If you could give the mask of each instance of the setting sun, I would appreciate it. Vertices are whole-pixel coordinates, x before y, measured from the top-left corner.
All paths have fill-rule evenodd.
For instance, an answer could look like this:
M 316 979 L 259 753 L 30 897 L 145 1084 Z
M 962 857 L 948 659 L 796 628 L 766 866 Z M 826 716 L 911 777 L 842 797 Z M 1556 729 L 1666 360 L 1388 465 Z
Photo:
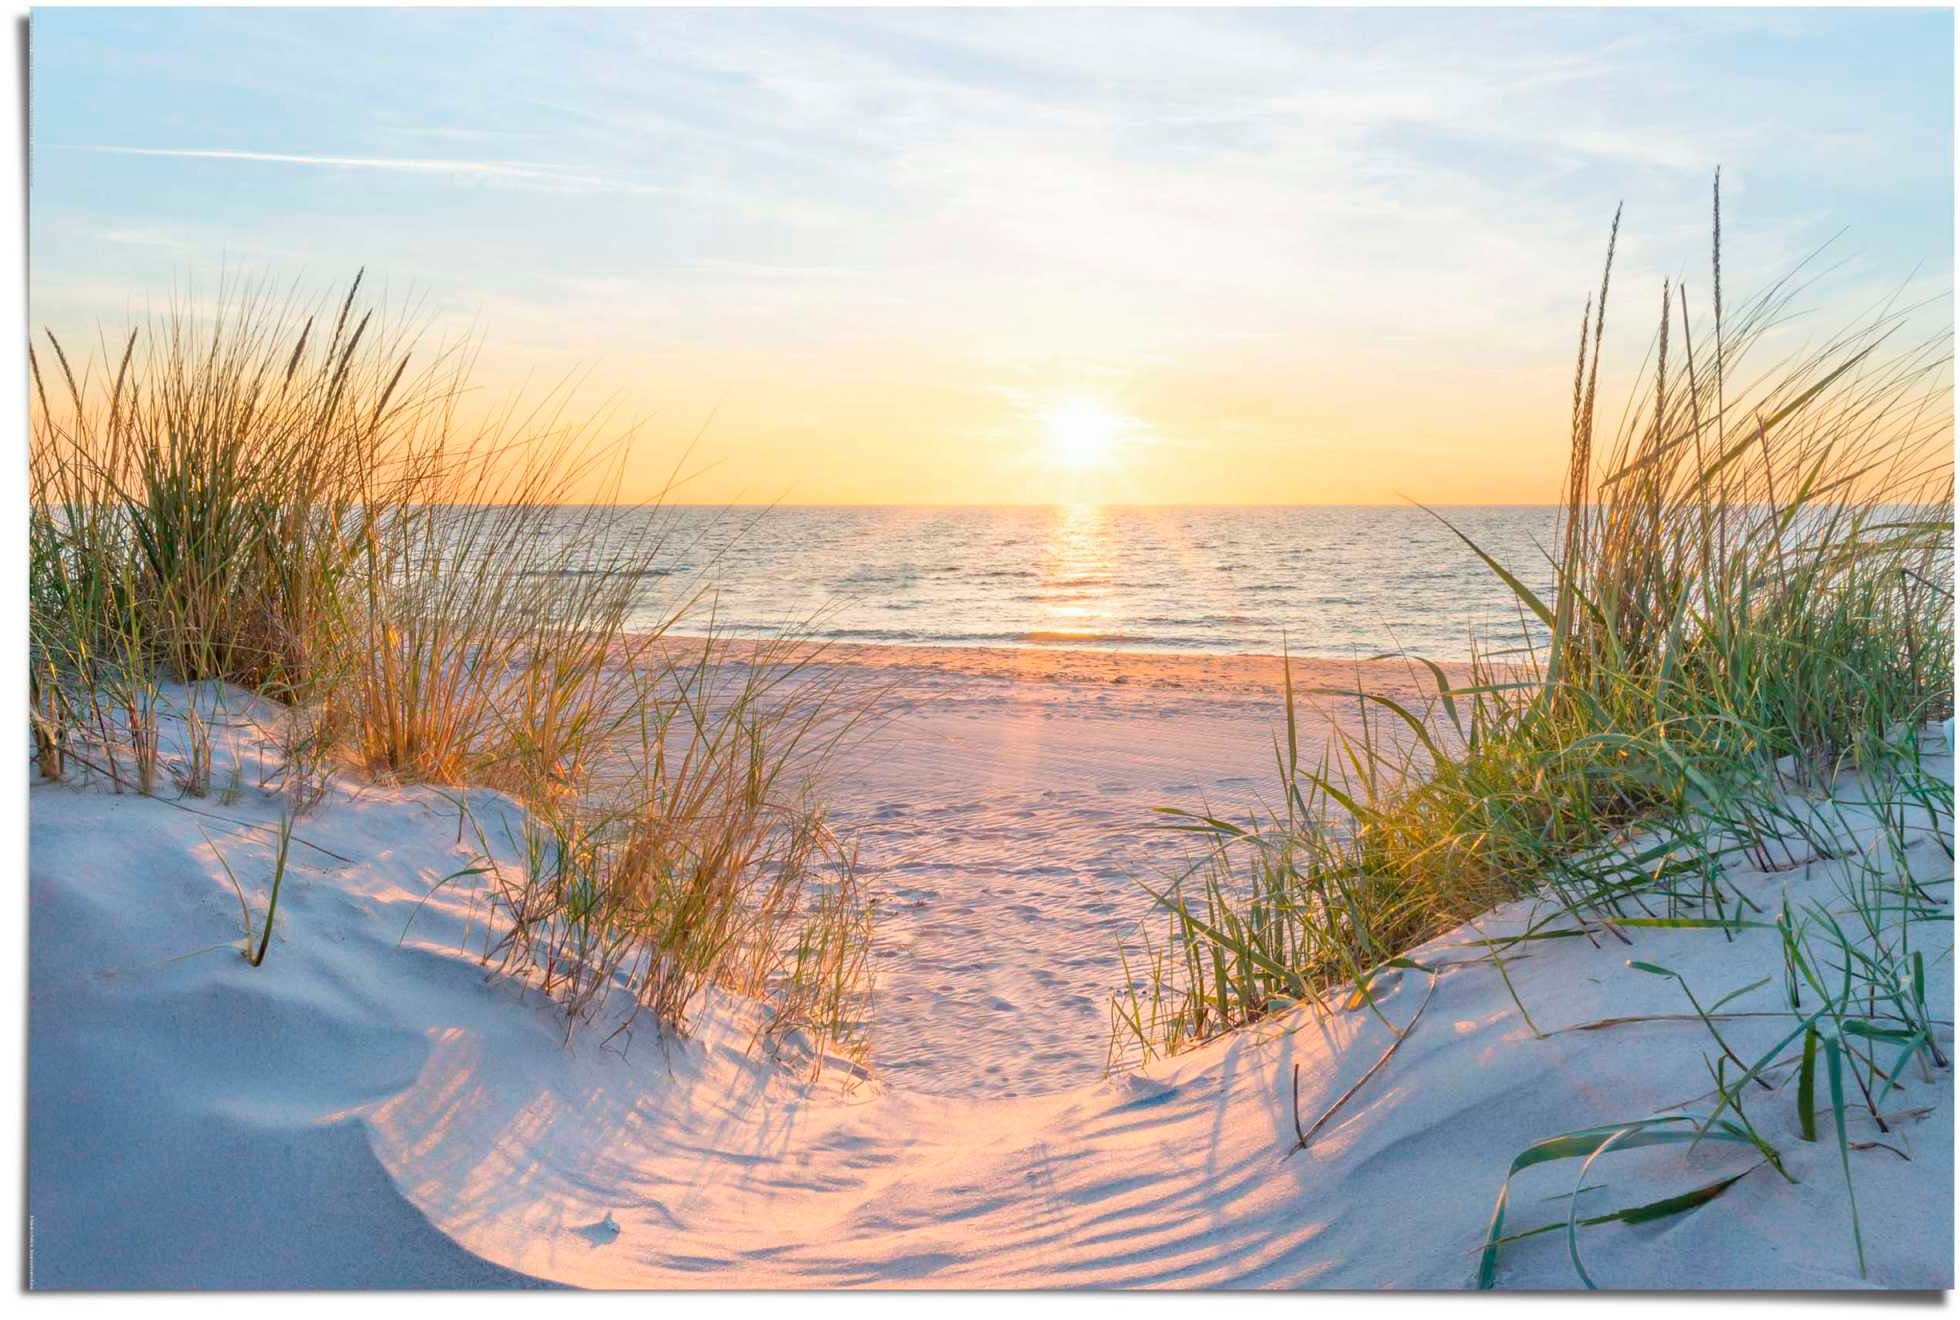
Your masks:
M 1900 7 L 1356 6 L 849 8 L 305 1 L 29 0 L 16 42 L 16 266 L 11 779 L 0 798 L 24 857 L 16 1279 L 22 1291 L 598 1290 L 801 1294 L 836 1312 L 879 1290 L 1188 1291 L 1762 1293 L 1953 1290 L 1956 944 L 1956 0 Z
M 1047 436 L 1049 454 L 1056 465 L 1078 471 L 1107 466 L 1113 458 L 1119 441 L 1136 426 L 1134 422 L 1113 412 L 1095 400 L 1077 397 L 1060 401 L 1045 411 L 1042 418 Z

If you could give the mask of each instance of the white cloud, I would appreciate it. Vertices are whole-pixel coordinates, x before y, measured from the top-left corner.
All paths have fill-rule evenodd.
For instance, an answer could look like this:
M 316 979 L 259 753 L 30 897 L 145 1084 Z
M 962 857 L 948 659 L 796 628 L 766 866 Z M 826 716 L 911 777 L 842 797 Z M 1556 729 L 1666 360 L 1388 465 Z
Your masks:
M 630 179 L 574 171 L 551 165 L 522 161 L 384 157 L 200 148 L 154 147 L 90 144 L 55 144 L 48 149 L 140 157 L 228 161 L 334 169 L 441 175 L 454 178 L 508 181 L 583 190 L 664 191 Z

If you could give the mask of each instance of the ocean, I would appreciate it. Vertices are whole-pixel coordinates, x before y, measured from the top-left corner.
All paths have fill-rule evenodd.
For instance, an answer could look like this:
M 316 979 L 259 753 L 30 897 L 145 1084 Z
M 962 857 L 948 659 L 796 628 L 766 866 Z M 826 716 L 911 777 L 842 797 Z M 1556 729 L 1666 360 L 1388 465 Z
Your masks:
M 943 646 L 1028 646 L 1213 653 L 1280 652 L 1349 658 L 1403 650 L 1439 660 L 1467 658 L 1473 633 L 1492 646 L 1516 646 L 1526 634 L 1517 602 L 1505 585 L 1437 515 L 1447 519 L 1535 590 L 1547 590 L 1558 510 L 1534 506 L 1378 507 L 820 507 L 716 508 L 682 505 L 639 514 L 666 544 L 657 574 L 648 579 L 636 624 L 651 625 L 685 593 L 707 591 L 719 627 L 741 637 L 790 630 L 827 640 Z

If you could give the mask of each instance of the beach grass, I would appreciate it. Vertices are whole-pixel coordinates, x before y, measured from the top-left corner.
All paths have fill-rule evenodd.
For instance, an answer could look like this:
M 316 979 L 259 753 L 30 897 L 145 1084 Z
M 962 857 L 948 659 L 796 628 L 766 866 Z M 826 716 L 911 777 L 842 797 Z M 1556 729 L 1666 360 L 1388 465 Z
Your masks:
M 212 790 L 208 724 L 227 684 L 280 704 L 280 762 L 261 775 L 286 795 L 286 826 L 317 805 L 335 773 L 384 784 L 485 785 L 508 791 L 528 812 L 523 868 L 481 859 L 502 916 L 485 958 L 541 988 L 579 1021 L 618 988 L 666 1028 L 682 1029 L 702 988 L 716 984 L 773 1003 L 772 1028 L 861 1046 L 869 931 L 846 842 L 829 831 L 815 787 L 828 754 L 860 715 L 823 682 L 803 681 L 816 651 L 792 634 L 739 646 L 722 637 L 700 584 L 680 585 L 649 618 L 646 584 L 672 573 L 673 550 L 646 506 L 619 499 L 629 436 L 576 409 L 569 389 L 472 413 L 469 344 L 438 342 L 407 313 L 363 302 L 361 278 L 317 305 L 252 284 L 225 284 L 208 303 L 185 298 L 79 360 L 50 333 L 30 351 L 34 385 L 30 447 L 30 728 L 43 780 L 103 779 L 116 791 L 201 798 Z M 185 756 L 163 773 L 158 730 L 164 689 L 182 690 Z M 277 897 L 246 950 L 255 965 L 264 959 Z
M 1303 694 L 1288 686 L 1276 805 L 1250 820 L 1166 807 L 1163 824 L 1196 844 L 1196 862 L 1166 883 L 1149 882 L 1165 923 L 1124 951 L 1130 982 L 1112 999 L 1112 1061 L 1173 1053 L 1297 1004 L 1377 1011 L 1370 988 L 1390 967 L 1428 971 L 1406 952 L 1511 899 L 1540 897 L 1552 914 L 1520 935 L 1467 949 L 1498 972 L 1533 939 L 1581 936 L 1610 945 L 1641 925 L 1721 933 L 1759 922 L 1779 930 L 1785 965 L 1758 971 L 1788 986 L 1789 1038 L 1765 1055 L 1742 1057 L 1684 981 L 1689 1008 L 1712 1033 L 1711 1089 L 1702 1107 L 1554 1135 L 1519 1155 L 1512 1172 L 1552 1159 L 1580 1159 L 1580 1184 L 1611 1151 L 1664 1143 L 1742 1142 L 1774 1169 L 1778 1153 L 1748 1119 L 1752 1093 L 1798 1079 L 1807 1136 L 1821 1055 L 1848 1193 L 1852 1177 L 1846 1109 L 1859 1106 L 1881 1130 L 1883 1099 L 1914 1057 L 1944 1067 L 1929 1010 L 1909 989 L 1925 980 L 1914 932 L 1925 920 L 1950 921 L 1949 897 L 1915 889 L 1903 853 L 1931 838 L 1952 857 L 1951 793 L 1919 768 L 1922 730 L 1953 712 L 1950 335 L 1900 343 L 1916 309 L 1891 305 L 1760 370 L 1804 285 L 1794 276 L 1735 309 L 1720 308 L 1718 191 L 1713 312 L 1696 325 L 1686 288 L 1666 286 L 1647 362 L 1616 434 L 1599 431 L 1597 398 L 1613 257 L 1583 316 L 1573 391 L 1569 477 L 1548 599 L 1466 537 L 1463 548 L 1504 580 L 1541 639 L 1516 652 L 1477 654 L 1466 682 L 1431 664 L 1435 698 L 1421 711 L 1362 690 L 1312 693 L 1357 706 L 1320 764 L 1302 764 L 1296 734 Z M 1837 902 L 1759 912 L 1728 879 L 1735 866 L 1778 872 L 1821 862 L 1841 868 Z M 1734 1177 L 1595 1221 L 1637 1222 L 1706 1204 L 1735 1184 Z M 1477 1277 L 1488 1287 L 1511 1233 L 1500 1194 Z M 1862 802 L 1856 822 L 1813 805 L 1847 783 Z M 1562 1228 L 1582 1283 L 1577 1196 Z M 1862 1269 L 1854 1199 L 1847 1230 Z

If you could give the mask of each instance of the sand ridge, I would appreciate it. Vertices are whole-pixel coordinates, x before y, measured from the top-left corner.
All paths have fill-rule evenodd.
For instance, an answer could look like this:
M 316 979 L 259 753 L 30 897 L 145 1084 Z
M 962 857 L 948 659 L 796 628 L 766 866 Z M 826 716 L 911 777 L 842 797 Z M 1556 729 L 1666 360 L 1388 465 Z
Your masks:
M 256 970 L 236 955 L 238 905 L 213 848 L 251 877 L 268 865 L 279 799 L 252 788 L 224 810 L 229 830 L 172 802 L 53 783 L 32 788 L 29 1188 L 38 1287 L 507 1284 L 535 1280 L 599 1287 L 1462 1287 L 1508 1161 L 1533 1140 L 1689 1103 L 1709 1087 L 1701 1023 L 1663 1020 L 1606 1032 L 1566 1030 L 1616 1014 L 1678 1011 L 1673 985 L 1627 968 L 1629 955 L 1660 961 L 1720 996 L 1776 962 L 1775 931 L 1641 930 L 1635 947 L 1552 940 L 1508 960 L 1509 986 L 1485 965 L 1442 966 L 1437 979 L 1393 973 L 1377 986 L 1382 1013 L 1295 1011 L 1146 1070 L 1020 1094 L 932 1094 L 897 1069 L 861 1084 L 751 1052 L 749 1008 L 712 995 L 687 1041 L 599 1023 L 569 1035 L 552 1007 L 505 978 L 486 979 L 469 942 L 483 915 L 477 882 L 439 883 L 469 860 L 453 793 L 341 783 L 306 824 L 270 958 Z M 1724 1204 L 1641 1228 L 1588 1231 L 1587 1266 L 1605 1286 L 1946 1288 L 1952 1285 L 1952 1075 L 1915 1082 L 1887 1144 L 1854 1156 L 1870 1274 L 1857 1274 L 1834 1144 L 1801 1142 L 1782 1096 L 1755 1112 L 1797 1181 L 1753 1171 Z M 1065 894 L 1014 875 L 1009 891 L 975 902 L 974 933 L 915 930 L 939 976 L 982 949 L 1011 893 L 1034 898 L 1027 950 L 973 974 L 1032 997 L 1049 938 L 1084 923 L 1039 911 Z M 1643 1151 L 1613 1163 L 1611 1203 L 1632 1204 L 1749 1167 L 1732 1147 L 1687 1157 Z M 961 1038 L 981 1058 L 998 1048 L 965 1007 L 938 1018 L 914 1004 L 880 1029 L 931 1038 L 940 1077 Z M 1507 1287 L 1569 1287 L 1575 1282 L 1562 1236 L 1551 1233 L 1506 1250 L 1498 1280 Z M 1732 877 L 1759 904 L 1829 895 L 1836 868 L 1821 860 L 1792 871 Z M 1296 1117 L 1320 1114 L 1362 1078 L 1424 1001 L 1422 1025 L 1305 1152 L 1288 1159 Z M 1412 952 L 1439 967 L 1480 937 L 1520 929 L 1545 914 L 1525 901 Z M 1515 1189 L 1519 1227 L 1562 1212 L 1574 1170 L 1547 1166 Z M 1951 923 L 1924 927 L 1930 1000 L 1952 1003 Z M 1096 716 L 1028 718 L 1073 750 L 1060 765 L 1099 766 L 1086 738 Z M 1928 836 L 1908 852 L 1919 883 L 1950 894 L 1952 859 Z M 518 809 L 493 792 L 464 795 L 493 840 Z M 1029 1001 L 996 1015 L 1030 1041 L 1060 1037 Z M 947 783 L 970 782 L 977 757 L 945 745 Z M 1738 1021 L 1731 1038 L 1750 1051 L 1780 1026 Z M 1765 984 L 1731 1007 L 1775 1009 L 1778 987 Z M 941 906 L 962 900 L 953 875 L 936 880 Z M 1950 748 L 1926 760 L 1951 783 Z M 257 756 L 245 734 L 219 756 Z

